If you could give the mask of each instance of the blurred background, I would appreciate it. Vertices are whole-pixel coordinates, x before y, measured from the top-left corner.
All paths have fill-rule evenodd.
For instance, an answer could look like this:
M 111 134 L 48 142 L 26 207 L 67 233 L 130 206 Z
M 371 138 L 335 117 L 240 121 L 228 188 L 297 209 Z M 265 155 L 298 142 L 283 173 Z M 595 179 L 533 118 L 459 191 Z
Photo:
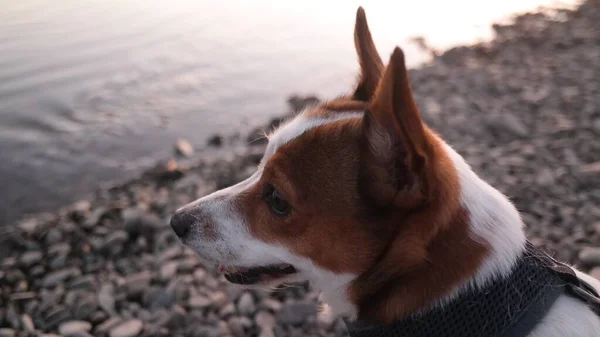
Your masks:
M 268 291 L 234 287 L 212 269 L 203 266 L 194 253 L 182 246 L 167 223 L 175 209 L 204 195 L 239 182 L 253 173 L 267 143 L 258 136 L 309 104 L 347 92 L 355 83 L 358 67 L 352 38 L 357 6 L 364 6 L 374 39 L 384 61 L 397 44 L 405 50 L 413 92 L 424 120 L 463 156 L 477 174 L 510 198 L 521 212 L 528 238 L 555 256 L 600 279 L 600 0 L 568 1 L 537 0 L 305 1 L 105 0 L 0 0 L 0 337 L 335 337 L 348 335 L 342 318 L 317 314 L 319 293 L 306 284 L 285 285 Z
M 412 40 L 421 37 L 433 48 L 441 51 L 457 45 L 489 40 L 492 36 L 491 23 L 504 21 L 514 13 L 532 10 L 540 6 L 572 6 L 575 1 L 533 0 L 483 1 L 469 0 L 444 1 L 430 0 L 407 3 L 403 1 L 242 1 L 149 0 L 87 1 L 0 0 L 0 187 L 0 227 L 19 218 L 25 213 L 52 209 L 86 195 L 99 185 L 125 181 L 170 153 L 176 137 L 184 137 L 196 147 L 204 145 L 207 138 L 217 133 L 229 137 L 251 126 L 256 126 L 286 110 L 286 96 L 296 93 L 330 97 L 346 91 L 355 78 L 357 67 L 352 34 L 356 7 L 365 6 L 375 40 L 384 60 L 396 44 L 402 45 L 412 68 L 429 60 L 431 55 Z

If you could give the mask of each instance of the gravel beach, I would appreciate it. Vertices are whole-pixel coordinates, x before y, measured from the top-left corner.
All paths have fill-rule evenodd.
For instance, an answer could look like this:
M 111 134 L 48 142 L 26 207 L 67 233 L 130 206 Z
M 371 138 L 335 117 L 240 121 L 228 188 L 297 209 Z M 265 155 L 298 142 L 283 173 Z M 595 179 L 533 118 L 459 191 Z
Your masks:
M 41 214 L 0 230 L 0 337 L 39 336 L 87 337 L 183 336 L 187 337 L 248 336 L 346 336 L 345 328 L 340 318 L 318 316 L 317 293 L 305 284 L 283 286 L 272 291 L 246 290 L 229 284 L 213 270 L 204 268 L 191 251 L 181 246 L 168 225 L 169 217 L 175 209 L 192 200 L 245 178 L 252 173 L 264 150 L 265 141 L 259 138 L 257 130 L 247 136 L 251 144 L 219 158 L 203 158 L 199 163 L 172 158 L 127 184 L 99 191 L 93 200 L 80 202 L 53 213 Z M 477 173 L 512 199 L 522 213 L 529 239 L 561 258 L 600 278 L 600 0 L 588 0 L 572 11 L 562 10 L 548 15 L 539 13 L 522 15 L 509 25 L 495 25 L 497 36 L 491 43 L 452 49 L 437 57 L 430 63 L 411 72 L 413 88 L 426 122 L 441 134 L 472 166 Z M 313 97 L 291 97 L 288 116 L 317 99 Z M 182 155 L 191 151 L 183 140 L 178 146 Z M 266 129 L 280 122 L 277 118 Z

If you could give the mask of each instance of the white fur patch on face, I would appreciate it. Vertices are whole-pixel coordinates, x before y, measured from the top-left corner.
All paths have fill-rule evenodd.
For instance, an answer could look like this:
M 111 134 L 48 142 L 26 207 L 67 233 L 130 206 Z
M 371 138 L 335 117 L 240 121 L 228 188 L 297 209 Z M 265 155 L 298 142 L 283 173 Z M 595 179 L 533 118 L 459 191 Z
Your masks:
M 239 267 L 251 267 L 271 265 L 284 263 L 293 265 L 298 272 L 288 277 L 283 281 L 310 281 L 314 288 L 323 291 L 324 298 L 330 306 L 334 314 L 346 314 L 351 316 L 355 314 L 355 310 L 348 300 L 346 292 L 348 285 L 357 276 L 349 274 L 337 274 L 317 266 L 308 258 L 293 254 L 286 246 L 264 242 L 252 236 L 244 217 L 234 205 L 237 197 L 257 184 L 269 159 L 283 145 L 297 138 L 314 127 L 350 118 L 361 118 L 364 113 L 339 113 L 333 118 L 311 118 L 301 114 L 282 126 L 269 136 L 269 143 L 258 170 L 249 178 L 235 185 L 204 197 L 181 208 L 190 214 L 203 214 L 199 219 L 208 218 L 213 235 L 209 238 L 202 223 L 194 224 L 182 242 L 198 253 L 198 255 L 208 263 Z
M 300 136 L 307 131 L 315 127 L 346 119 L 355 118 L 362 118 L 364 114 L 363 112 L 341 112 L 334 117 L 330 118 L 312 118 L 302 114 L 299 115 L 287 123 L 284 124 L 268 136 L 269 142 L 260 166 L 264 166 L 270 157 L 283 145 Z

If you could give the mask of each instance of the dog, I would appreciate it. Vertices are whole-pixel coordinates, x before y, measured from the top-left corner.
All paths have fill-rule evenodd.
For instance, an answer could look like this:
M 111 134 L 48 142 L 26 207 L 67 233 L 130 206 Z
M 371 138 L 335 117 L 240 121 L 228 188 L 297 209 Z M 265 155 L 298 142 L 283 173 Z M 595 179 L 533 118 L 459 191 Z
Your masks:
M 520 215 L 508 198 L 479 178 L 461 156 L 437 134 L 423 123 L 411 90 L 403 52 L 397 46 L 386 67 L 375 48 L 363 8 L 358 8 L 354 40 L 360 66 L 359 81 L 349 94 L 306 109 L 270 134 L 264 155 L 255 173 L 244 181 L 201 198 L 177 210 L 171 219 L 171 225 L 183 244 L 194 250 L 207 264 L 214 265 L 231 283 L 261 286 L 308 280 L 334 315 L 344 315 L 349 325 L 359 321 L 383 327 L 414 317 L 427 318 L 428 312 L 453 307 L 465 293 L 474 292 L 513 276 L 528 247 Z M 520 319 L 533 326 L 512 336 L 600 336 L 600 319 L 588 303 L 567 293 L 559 293 L 552 301 L 532 300 L 530 306 L 548 302 L 541 317 Z M 597 292 L 600 288 L 600 282 L 575 269 L 576 277 Z M 478 314 L 467 310 L 466 317 Z

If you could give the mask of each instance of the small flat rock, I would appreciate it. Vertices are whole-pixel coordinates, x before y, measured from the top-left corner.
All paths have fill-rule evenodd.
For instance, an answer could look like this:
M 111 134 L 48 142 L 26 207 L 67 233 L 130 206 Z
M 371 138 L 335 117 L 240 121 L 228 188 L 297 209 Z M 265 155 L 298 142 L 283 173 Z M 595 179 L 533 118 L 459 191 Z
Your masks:
M 44 287 L 51 288 L 55 286 L 60 283 L 62 283 L 73 277 L 80 275 L 80 271 L 75 268 L 66 268 L 68 269 L 63 269 L 55 271 L 50 273 L 45 276 L 42 282 Z
M 240 317 L 231 317 L 228 321 L 228 326 L 232 333 L 235 337 L 242 337 L 246 336 L 244 320 Z
M 116 230 L 107 236 L 104 243 L 104 249 L 108 252 L 113 255 L 117 255 L 123 250 L 125 242 L 130 238 L 127 232 L 122 230 Z
M 27 314 L 25 314 L 21 316 L 21 321 L 22 327 L 25 331 L 30 332 L 34 332 L 35 330 L 34 321 L 33 323 L 32 317 Z
M 178 138 L 175 144 L 175 148 L 176 154 L 186 157 L 190 157 L 193 154 L 194 150 L 191 144 L 186 140 L 182 138 Z
M 262 308 L 276 312 L 280 310 L 282 306 L 282 303 L 272 298 L 266 298 L 264 299 L 263 299 L 260 305 Z
M 590 276 L 594 277 L 595 278 L 600 281 L 600 267 L 594 267 L 590 272 Z
M 581 170 L 583 173 L 592 175 L 593 174 L 600 174 L 600 161 L 592 163 L 582 165 Z
M 214 292 L 209 296 L 210 300 L 215 307 L 221 308 L 226 305 L 227 305 L 228 301 L 227 295 L 224 292 L 220 291 L 216 291 L 218 292 Z
M 128 294 L 134 296 L 138 295 L 144 291 L 149 285 L 151 281 L 152 276 L 150 271 L 144 271 L 139 273 L 138 273 L 127 276 L 125 283 L 127 290 Z
M 115 309 L 115 299 L 113 294 L 114 288 L 111 284 L 104 284 L 98 293 L 98 302 L 101 308 L 106 312 L 111 315 L 116 314 Z
M 77 332 L 88 332 L 92 329 L 92 325 L 89 322 L 85 321 L 66 321 L 68 322 L 61 323 L 58 328 L 58 330 L 60 334 L 65 336 L 69 336 Z
M 178 267 L 178 263 L 175 261 L 168 261 L 161 266 L 159 272 L 159 276 L 162 281 L 168 281 L 174 277 L 177 272 Z
M 239 313 L 243 315 L 248 315 L 252 314 L 255 310 L 255 306 L 253 297 L 252 296 L 249 292 L 244 292 L 241 296 L 238 302 L 237 307 Z
M 517 136 L 524 137 L 529 136 L 529 131 L 524 122 L 512 114 L 506 113 L 502 115 L 501 120 L 506 130 Z
M 256 314 L 255 319 L 257 325 L 262 329 L 272 329 L 276 324 L 276 320 L 273 314 L 270 313 L 266 311 L 261 311 Z
M 600 248 L 596 247 L 587 247 L 582 249 L 581 249 L 579 253 L 579 258 L 582 263 L 589 266 L 600 266 Z
M 284 304 L 282 308 L 277 312 L 276 316 L 279 323 L 289 325 L 297 325 L 301 324 L 306 321 L 308 317 L 316 315 L 316 305 L 311 302 L 299 302 L 295 303 Z
M 12 329 L 6 328 L 0 328 L 0 337 L 13 337 L 16 335 L 16 331 Z
M 111 317 L 95 327 L 94 332 L 95 333 L 99 334 L 103 334 L 107 332 L 118 325 L 124 321 L 121 318 L 117 317 Z
M 143 323 L 141 320 L 133 319 L 124 322 L 112 328 L 109 332 L 109 337 L 134 337 L 139 335 L 143 329 Z
M 201 283 L 205 282 L 207 275 L 205 270 L 201 269 L 196 269 L 193 274 L 194 278 L 197 282 Z M 599 231 L 600 233 L 600 228 Z
M 34 292 L 21 292 L 17 293 L 14 293 L 10 295 L 10 300 L 12 301 L 16 301 L 27 300 L 35 298 L 38 295 Z
M 72 280 L 72 281 L 69 285 L 69 289 L 74 290 L 90 290 L 94 288 L 95 281 L 95 277 L 92 275 L 86 275 L 79 277 Z
M 19 260 L 20 264 L 26 267 L 32 266 L 33 265 L 41 261 L 43 257 L 43 256 L 42 252 L 38 251 L 28 251 L 23 254 Z
M 594 225 L 594 229 L 596 232 L 596 233 L 600 234 L 600 220 L 598 223 L 597 221 Z
M 182 255 L 182 251 L 180 247 L 178 246 L 173 246 L 175 247 L 168 248 L 161 252 L 158 258 L 159 261 L 162 262 L 173 259 Z
M 200 295 L 195 295 L 197 296 L 193 296 L 189 299 L 188 304 L 192 309 L 202 309 L 207 307 L 211 304 L 211 300 L 208 298 L 204 296 Z

